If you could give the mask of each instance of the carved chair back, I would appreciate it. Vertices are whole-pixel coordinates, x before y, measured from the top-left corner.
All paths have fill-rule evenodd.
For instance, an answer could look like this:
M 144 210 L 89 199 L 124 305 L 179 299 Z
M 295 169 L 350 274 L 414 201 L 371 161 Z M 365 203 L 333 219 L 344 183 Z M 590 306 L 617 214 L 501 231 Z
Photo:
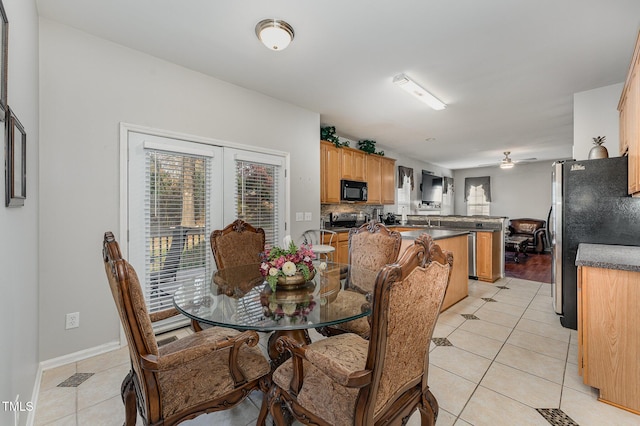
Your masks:
M 423 234 L 403 254 L 396 264 L 385 266 L 379 273 L 375 284 L 370 339 L 365 369 L 373 371 L 371 385 L 362 389 L 357 401 L 356 417 L 372 419 L 379 415 L 397 410 L 391 409 L 400 399 L 420 401 L 430 396 L 427 385 L 430 341 L 450 277 L 453 260 L 452 253 L 442 251 L 427 234 Z
M 212 252 L 218 269 L 257 263 L 261 262 L 260 255 L 265 249 L 265 243 L 266 239 L 264 230 L 261 228 L 256 228 L 240 219 L 238 219 L 221 230 L 216 230 L 211 233 L 210 240 Z
M 378 271 L 385 265 L 393 263 L 397 260 L 401 245 L 402 239 L 399 232 L 390 230 L 381 223 L 370 221 L 357 228 L 351 229 L 349 233 L 349 263 L 351 267 L 348 279 L 348 286 L 365 293 L 373 292 L 373 287 Z
M 141 388 L 138 396 L 140 405 L 146 408 L 146 415 L 154 416 L 149 410 L 159 410 L 159 388 L 155 374 L 142 368 L 141 359 L 149 355 L 158 356 L 158 347 L 152 327 L 152 322 L 147 311 L 143 292 L 136 273 L 130 264 L 122 258 L 121 252 L 118 244 L 111 232 L 107 232 L 104 237 L 103 248 L 103 257 L 105 270 L 111 290 L 127 340 L 133 369 L 138 379 L 137 385 Z

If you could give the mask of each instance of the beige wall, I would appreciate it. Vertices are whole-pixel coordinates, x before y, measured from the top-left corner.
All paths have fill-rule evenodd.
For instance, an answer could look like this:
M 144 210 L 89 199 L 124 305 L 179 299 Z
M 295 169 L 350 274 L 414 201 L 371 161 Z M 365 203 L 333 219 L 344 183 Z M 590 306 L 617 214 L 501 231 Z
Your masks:
M 21 403 L 30 402 L 37 368 L 38 334 L 38 155 L 39 134 L 38 121 L 38 19 L 34 0 L 2 0 L 9 20 L 8 102 L 27 132 L 27 198 L 22 208 L 4 208 L 5 181 L 4 166 L 4 153 L 2 157 L 2 172 L 0 176 L 0 186 L 2 194 L 2 204 L 0 208 L 0 305 L 0 401 L 14 401 L 19 393 Z M 14 413 L 3 409 L 0 412 L 0 425 L 14 425 Z M 20 420 L 23 425 L 27 416 L 23 413 Z
M 119 123 L 123 122 L 220 140 L 290 152 L 291 165 L 290 176 L 291 211 L 311 211 L 314 219 L 319 218 L 319 114 L 253 92 L 95 37 L 49 20 L 40 19 L 41 65 L 41 157 L 46 160 L 41 163 L 40 250 L 40 359 L 45 360 L 119 340 L 119 322 L 107 284 L 101 260 L 101 242 L 104 231 L 109 230 L 125 235 L 119 227 Z M 64 315 L 69 312 L 80 312 L 80 328 L 64 330 Z M 310 222 L 292 222 L 290 232 L 294 235 L 309 227 Z
M 577 160 L 587 160 L 590 149 L 594 146 L 592 138 L 598 136 L 607 136 L 604 145 L 607 149 L 610 157 L 619 157 L 619 115 L 617 107 L 622 91 L 623 83 L 616 84 L 574 94 L 574 133 L 573 158 Z
M 542 161 L 533 163 L 517 164 L 511 169 L 501 169 L 497 166 L 471 169 L 454 170 L 455 214 L 466 215 L 466 204 L 464 201 L 465 177 L 491 176 L 491 216 L 503 216 L 511 218 L 522 218 L 526 217 L 546 220 L 551 202 L 551 161 Z

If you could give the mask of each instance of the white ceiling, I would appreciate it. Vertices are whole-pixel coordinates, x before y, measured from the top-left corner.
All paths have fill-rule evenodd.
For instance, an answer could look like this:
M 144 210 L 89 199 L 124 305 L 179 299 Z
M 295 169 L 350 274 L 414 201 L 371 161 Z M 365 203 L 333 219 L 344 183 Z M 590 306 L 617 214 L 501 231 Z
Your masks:
M 544 161 L 571 157 L 573 140 L 573 94 L 624 81 L 640 24 L 640 0 L 400 0 L 328 0 L 316 1 L 284 0 L 36 0 L 40 15 L 246 88 L 319 112 L 322 125 L 335 125 L 338 135 L 354 140 L 369 139 L 377 141 L 377 147 L 452 169 L 466 168 L 499 161 L 508 150 L 514 160 L 533 157 Z M 293 26 L 296 38 L 285 51 L 272 52 L 261 45 L 254 33 L 255 24 L 265 18 L 283 19 Z M 449 105 L 445 111 L 433 111 L 392 84 L 392 78 L 403 72 Z

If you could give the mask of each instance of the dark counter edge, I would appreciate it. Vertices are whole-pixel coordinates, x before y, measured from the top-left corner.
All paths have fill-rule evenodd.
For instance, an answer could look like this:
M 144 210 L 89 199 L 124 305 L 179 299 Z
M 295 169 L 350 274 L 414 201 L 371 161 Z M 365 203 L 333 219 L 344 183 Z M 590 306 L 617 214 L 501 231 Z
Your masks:
M 469 228 L 441 226 L 432 226 L 432 227 L 417 225 L 385 225 L 388 229 L 393 230 L 397 228 L 412 228 L 417 231 L 421 230 L 428 231 L 433 230 L 440 231 L 459 231 L 465 234 L 472 231 L 483 232 L 501 232 L 501 229 L 483 228 Z M 355 228 L 341 227 L 326 227 L 325 230 L 339 233 L 342 232 L 347 232 Z M 412 231 L 402 231 L 405 232 L 414 232 Z
M 598 268 L 622 270 L 640 272 L 640 247 L 615 245 L 594 244 L 580 243 L 578 249 L 575 266 L 585 266 Z

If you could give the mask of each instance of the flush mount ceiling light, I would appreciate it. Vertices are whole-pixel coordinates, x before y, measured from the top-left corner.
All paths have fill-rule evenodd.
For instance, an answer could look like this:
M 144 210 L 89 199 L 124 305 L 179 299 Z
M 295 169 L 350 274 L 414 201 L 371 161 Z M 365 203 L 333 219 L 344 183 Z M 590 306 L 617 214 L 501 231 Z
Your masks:
M 284 50 L 294 38 L 294 29 L 286 22 L 281 20 L 271 19 L 265 19 L 256 24 L 255 31 L 258 38 L 267 48 L 276 51 Z
M 505 157 L 501 162 L 500 164 L 500 168 L 505 169 L 509 169 L 513 167 L 515 163 L 512 160 L 509 156 L 510 152 L 511 151 L 506 151 L 505 153 L 504 151 Z
M 445 104 L 409 78 L 404 74 L 399 74 L 393 78 L 393 83 L 396 84 L 404 90 L 417 98 L 435 110 L 442 110 L 446 108 Z

